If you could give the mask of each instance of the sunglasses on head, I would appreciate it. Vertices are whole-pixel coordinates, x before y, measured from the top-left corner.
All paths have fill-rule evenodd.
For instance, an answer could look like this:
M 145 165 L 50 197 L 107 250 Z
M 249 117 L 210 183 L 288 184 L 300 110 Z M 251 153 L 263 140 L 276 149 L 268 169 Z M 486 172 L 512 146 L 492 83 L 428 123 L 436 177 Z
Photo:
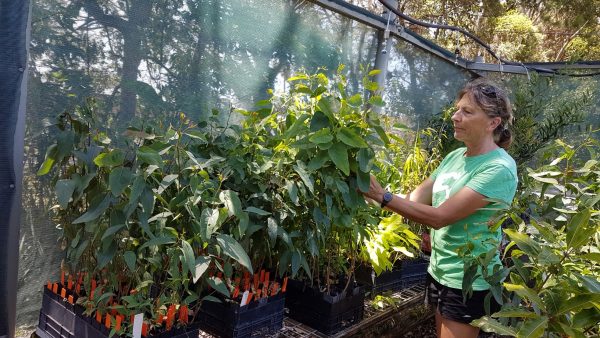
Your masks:
M 497 97 L 497 93 L 495 87 L 488 85 L 484 85 L 480 87 L 482 93 L 488 97 L 491 98 L 496 99 Z

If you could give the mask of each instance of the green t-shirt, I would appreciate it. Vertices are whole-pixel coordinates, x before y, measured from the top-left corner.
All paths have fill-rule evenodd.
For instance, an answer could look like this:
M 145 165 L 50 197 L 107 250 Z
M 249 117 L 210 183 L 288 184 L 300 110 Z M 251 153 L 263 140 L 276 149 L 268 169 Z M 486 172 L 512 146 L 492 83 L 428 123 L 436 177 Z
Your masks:
M 516 164 L 503 148 L 498 148 L 485 154 L 469 157 L 464 156 L 467 149 L 463 147 L 452 152 L 446 156 L 438 168 L 432 173 L 431 178 L 434 182 L 432 200 L 432 206 L 437 207 L 461 189 L 467 187 L 491 199 L 498 199 L 510 205 L 515 194 L 517 183 Z M 499 244 L 501 239 L 501 228 L 494 232 L 490 231 L 488 223 L 498 208 L 506 207 L 498 203 L 490 203 L 485 208 L 481 209 L 461 220 L 437 230 L 431 229 L 432 254 L 428 271 L 440 284 L 453 288 L 461 289 L 464 272 L 464 262 L 458 255 L 458 248 L 470 241 L 475 245 L 473 256 L 486 252 L 492 247 Z M 473 283 L 473 290 L 486 290 L 490 287 L 480 274 L 479 278 Z M 488 268 L 489 273 L 493 271 L 493 266 L 501 264 L 498 252 Z

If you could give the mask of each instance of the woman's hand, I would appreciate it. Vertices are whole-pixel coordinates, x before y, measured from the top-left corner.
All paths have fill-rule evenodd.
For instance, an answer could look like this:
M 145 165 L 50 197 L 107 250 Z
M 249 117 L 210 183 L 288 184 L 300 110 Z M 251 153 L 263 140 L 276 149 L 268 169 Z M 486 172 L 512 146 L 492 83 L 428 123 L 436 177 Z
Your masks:
M 370 177 L 370 184 L 369 191 L 365 193 L 366 192 L 361 192 L 365 197 L 376 202 L 378 204 L 380 204 L 383 198 L 383 194 L 386 192 L 377 180 L 372 174 Z

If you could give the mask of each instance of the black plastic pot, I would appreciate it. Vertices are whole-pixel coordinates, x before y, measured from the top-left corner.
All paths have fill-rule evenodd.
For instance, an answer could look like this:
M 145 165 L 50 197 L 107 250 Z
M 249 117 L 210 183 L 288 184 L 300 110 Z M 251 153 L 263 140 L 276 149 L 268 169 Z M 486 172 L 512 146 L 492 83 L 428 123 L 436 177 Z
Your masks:
M 386 291 L 398 291 L 411 286 L 424 282 L 426 278 L 429 262 L 423 258 L 398 261 L 392 270 L 382 272 L 378 277 L 370 266 L 361 266 L 356 269 L 356 279 L 374 294 L 379 294 Z
M 94 319 L 83 315 L 84 309 L 81 305 L 72 305 L 46 288 L 44 288 L 42 303 L 42 307 L 40 311 L 39 322 L 35 333 L 41 338 L 108 338 L 110 331 Z M 197 338 L 199 334 L 199 330 L 197 322 L 183 329 L 176 329 L 156 335 L 148 336 L 148 338 Z M 119 338 L 115 334 L 113 338 Z
M 290 280 L 288 282 L 286 298 L 286 306 L 289 311 L 288 316 L 315 329 L 327 335 L 335 333 L 359 322 L 364 317 L 364 304 L 365 292 L 363 288 L 359 286 L 353 287 L 348 294 L 344 295 L 340 294 L 333 295 L 329 295 L 307 285 L 302 281 Z
M 261 337 L 275 333 L 283 327 L 284 307 L 286 297 L 281 293 L 267 298 L 263 298 L 258 301 L 245 306 L 240 306 L 236 303 L 223 303 L 204 301 L 201 306 L 200 313 L 196 318 L 202 330 L 220 337 L 230 337 L 234 338 L 249 337 Z

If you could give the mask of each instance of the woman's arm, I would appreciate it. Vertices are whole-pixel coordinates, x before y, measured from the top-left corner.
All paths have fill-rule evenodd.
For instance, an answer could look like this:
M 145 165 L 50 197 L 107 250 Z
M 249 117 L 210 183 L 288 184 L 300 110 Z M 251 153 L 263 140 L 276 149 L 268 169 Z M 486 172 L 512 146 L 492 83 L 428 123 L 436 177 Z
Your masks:
M 470 215 L 479 209 L 483 208 L 489 203 L 484 196 L 467 187 L 463 188 L 436 208 L 425 204 L 427 202 L 431 203 L 432 190 L 428 187 L 433 185 L 433 181 L 427 178 L 415 191 L 415 196 L 410 196 L 409 199 L 395 195 L 391 201 L 387 204 L 386 208 L 416 222 L 429 226 L 435 229 L 439 229 L 462 219 Z M 370 189 L 366 196 L 380 203 L 383 198 L 384 190 L 372 175 Z
M 428 178 L 420 184 L 417 188 L 410 193 L 405 196 L 406 199 L 410 201 L 416 202 L 427 205 L 432 205 L 432 192 L 434 181 Z

